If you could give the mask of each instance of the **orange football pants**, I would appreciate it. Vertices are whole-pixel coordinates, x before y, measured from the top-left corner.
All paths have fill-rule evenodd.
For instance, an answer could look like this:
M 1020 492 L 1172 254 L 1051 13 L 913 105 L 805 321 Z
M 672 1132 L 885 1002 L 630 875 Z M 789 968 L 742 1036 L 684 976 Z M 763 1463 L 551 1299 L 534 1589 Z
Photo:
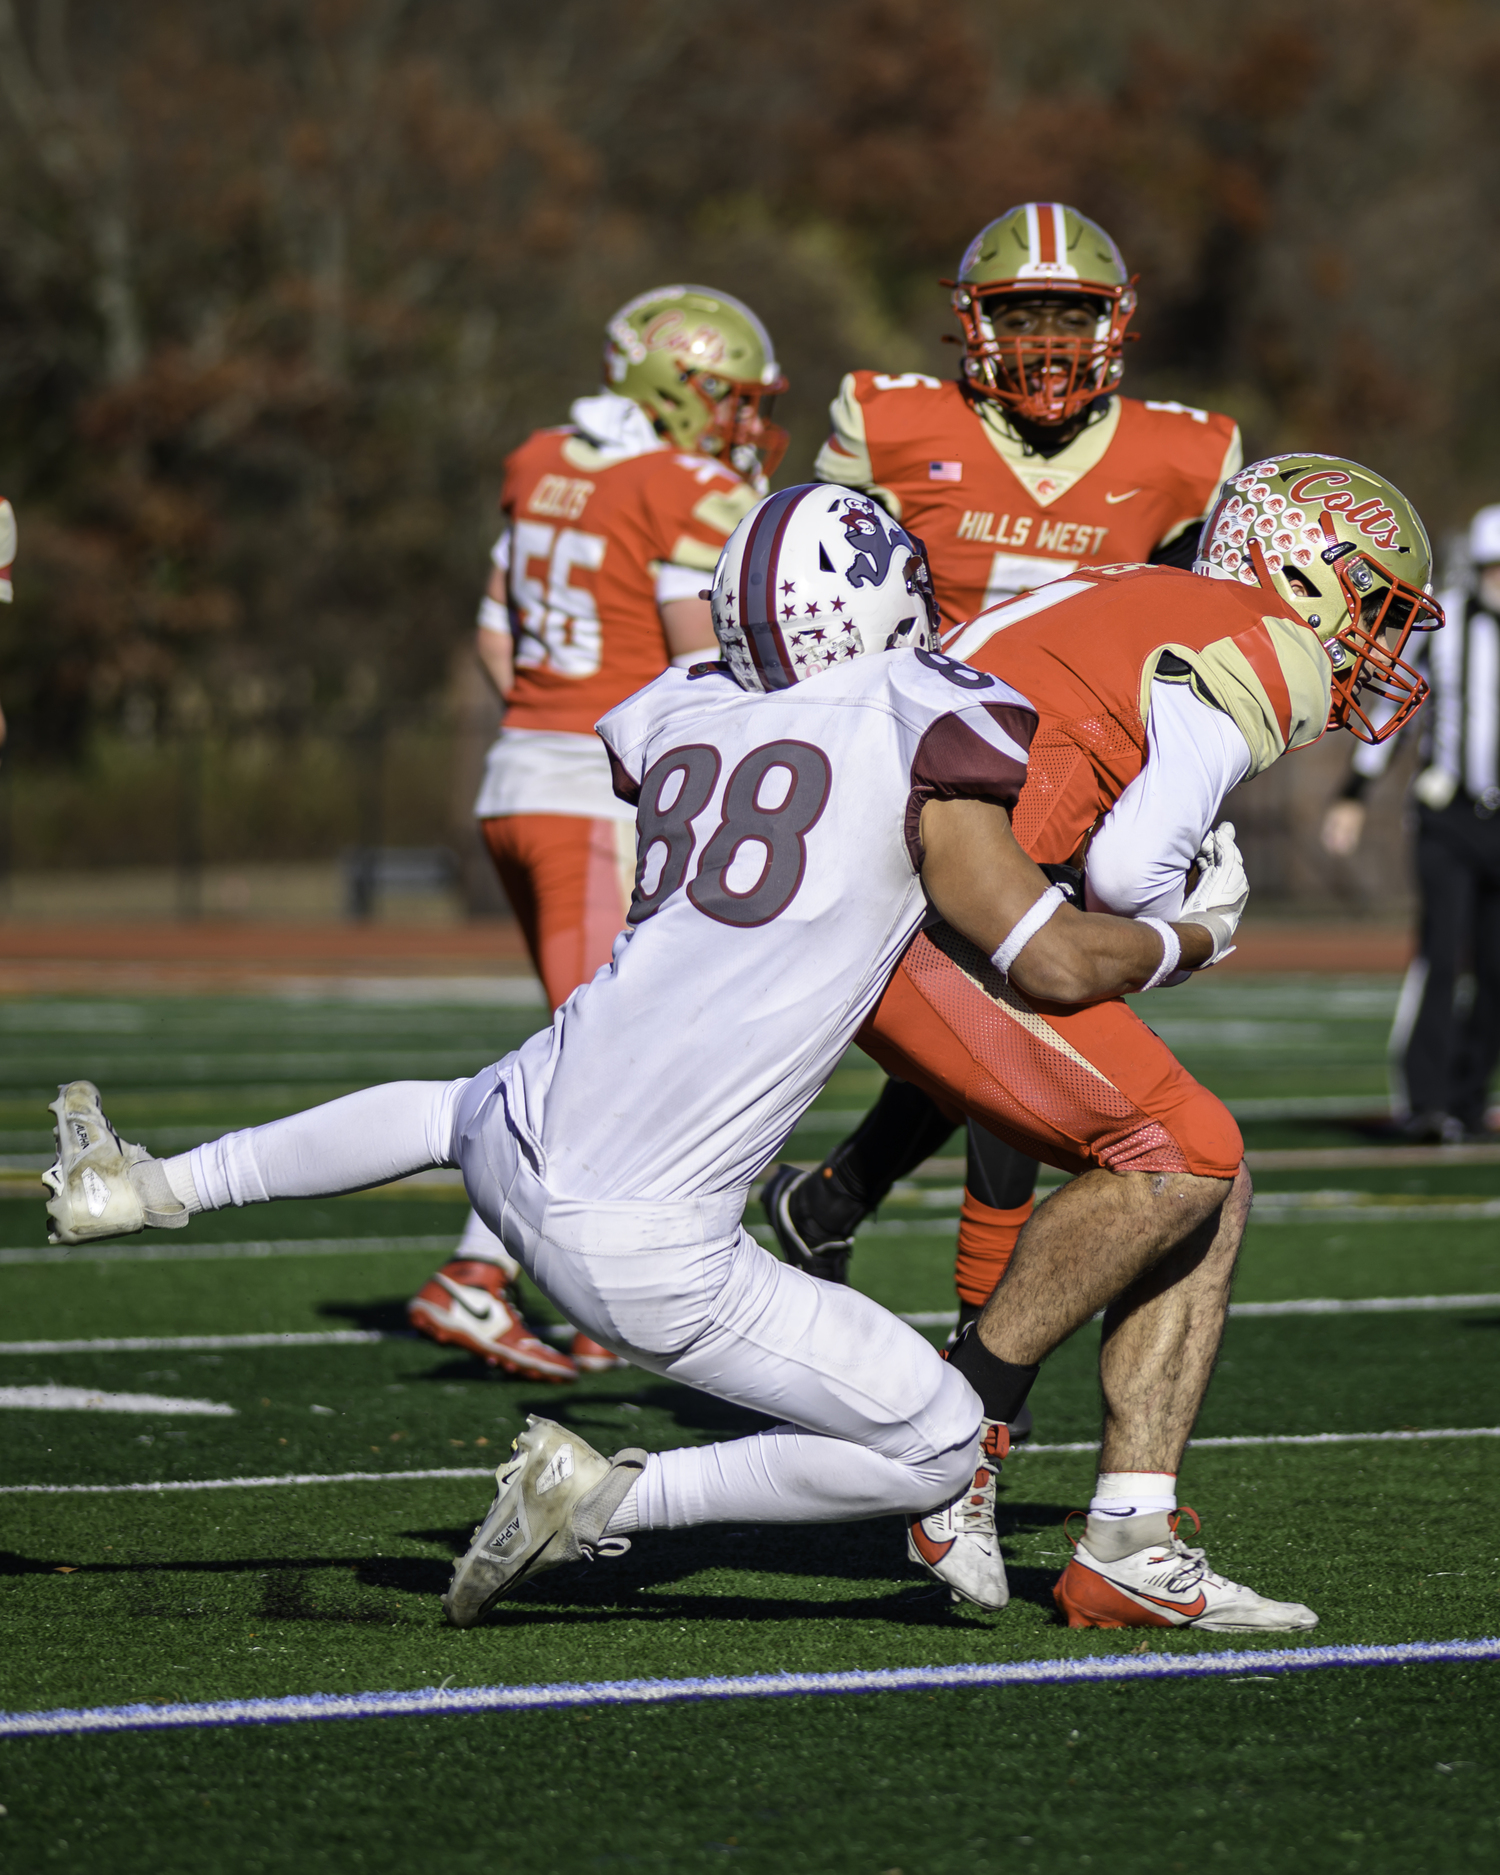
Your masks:
M 1118 998 L 1083 1008 L 1031 1003 L 1003 981 L 979 949 L 943 926 L 915 938 L 858 1041 L 886 1071 L 921 1087 L 946 1111 L 961 1111 L 1029 1156 L 1075 1174 L 1093 1168 L 1234 1178 L 1244 1153 L 1238 1126 L 1221 1102 L 1192 1078 L 1160 1040 Z M 960 1242 L 960 1295 L 982 1304 L 1002 1272 L 1030 1205 L 1008 1212 L 981 1205 L 966 1191 Z
M 615 938 L 625 922 L 634 857 L 634 824 L 566 815 L 520 814 L 481 819 L 480 827 L 504 889 L 522 929 L 528 950 L 553 1010 L 609 960 Z

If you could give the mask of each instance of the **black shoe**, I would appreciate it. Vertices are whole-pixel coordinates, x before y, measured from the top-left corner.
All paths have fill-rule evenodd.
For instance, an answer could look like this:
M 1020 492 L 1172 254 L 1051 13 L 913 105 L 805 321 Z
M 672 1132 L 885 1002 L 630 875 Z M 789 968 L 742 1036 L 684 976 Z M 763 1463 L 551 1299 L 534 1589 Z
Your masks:
M 848 1283 L 848 1269 L 854 1238 L 821 1237 L 807 1219 L 793 1216 L 792 1204 L 798 1191 L 814 1174 L 789 1165 L 778 1166 L 764 1185 L 761 1196 L 765 1214 L 785 1262 L 820 1280 L 841 1284 Z

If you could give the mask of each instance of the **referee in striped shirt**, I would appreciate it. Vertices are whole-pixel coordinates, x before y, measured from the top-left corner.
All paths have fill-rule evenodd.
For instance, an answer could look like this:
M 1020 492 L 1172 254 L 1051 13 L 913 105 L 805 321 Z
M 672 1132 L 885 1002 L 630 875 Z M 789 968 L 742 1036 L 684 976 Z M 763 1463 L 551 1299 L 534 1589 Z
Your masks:
M 1472 520 L 1467 547 L 1473 582 L 1441 595 L 1447 622 L 1443 631 L 1422 636 L 1412 661 L 1425 668 L 1433 696 L 1406 733 L 1419 735 L 1422 764 L 1412 787 L 1417 819 L 1416 860 L 1420 901 L 1419 946 L 1401 992 L 1390 1044 L 1395 1080 L 1395 1116 L 1405 1138 L 1454 1142 L 1484 1133 L 1489 1080 L 1500 1055 L 1500 622 L 1500 504 L 1482 509 Z M 1357 749 L 1346 788 L 1324 816 L 1323 844 L 1332 854 L 1349 855 L 1357 848 L 1364 821 L 1363 793 L 1388 765 L 1399 738 Z M 1472 974 L 1473 1004 L 1459 994 L 1464 975 Z

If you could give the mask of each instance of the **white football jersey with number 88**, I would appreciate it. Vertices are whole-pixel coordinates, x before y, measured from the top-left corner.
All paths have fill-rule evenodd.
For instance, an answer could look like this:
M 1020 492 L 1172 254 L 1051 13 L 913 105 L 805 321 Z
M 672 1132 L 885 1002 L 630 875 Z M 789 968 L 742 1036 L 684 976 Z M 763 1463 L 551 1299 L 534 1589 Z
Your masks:
M 780 1146 L 843 1055 L 925 916 L 917 827 L 922 806 L 930 797 L 985 799 L 1010 808 L 1020 792 L 1034 716 L 1024 698 L 999 680 L 935 653 L 903 649 L 853 660 L 781 691 L 744 692 L 718 666 L 697 677 L 674 669 L 609 713 L 599 725 L 621 794 L 637 802 L 638 866 L 628 925 L 609 964 L 520 1052 L 516 1089 L 550 1189 L 563 1196 L 663 1201 L 743 1189 Z

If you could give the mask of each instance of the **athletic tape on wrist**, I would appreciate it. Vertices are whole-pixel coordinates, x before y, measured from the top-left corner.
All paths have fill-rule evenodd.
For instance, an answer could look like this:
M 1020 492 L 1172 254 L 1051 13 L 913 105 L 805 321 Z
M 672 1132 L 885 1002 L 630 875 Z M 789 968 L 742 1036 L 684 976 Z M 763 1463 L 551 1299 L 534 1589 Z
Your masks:
M 1143 990 L 1149 990 L 1159 986 L 1178 969 L 1181 956 L 1181 944 L 1175 930 L 1165 921 L 1152 917 L 1137 918 L 1138 923 L 1149 926 L 1157 932 L 1163 944 L 1163 957 L 1155 972 L 1142 986 Z
M 1060 886 L 1052 885 L 1040 896 L 1012 929 L 998 949 L 991 955 L 991 962 L 1002 977 L 1008 977 L 1011 968 L 1023 948 L 1050 919 L 1062 903 L 1066 902 L 1066 894 Z
M 477 616 L 479 628 L 511 636 L 511 627 L 508 611 L 504 605 L 487 595 L 482 599 Z

